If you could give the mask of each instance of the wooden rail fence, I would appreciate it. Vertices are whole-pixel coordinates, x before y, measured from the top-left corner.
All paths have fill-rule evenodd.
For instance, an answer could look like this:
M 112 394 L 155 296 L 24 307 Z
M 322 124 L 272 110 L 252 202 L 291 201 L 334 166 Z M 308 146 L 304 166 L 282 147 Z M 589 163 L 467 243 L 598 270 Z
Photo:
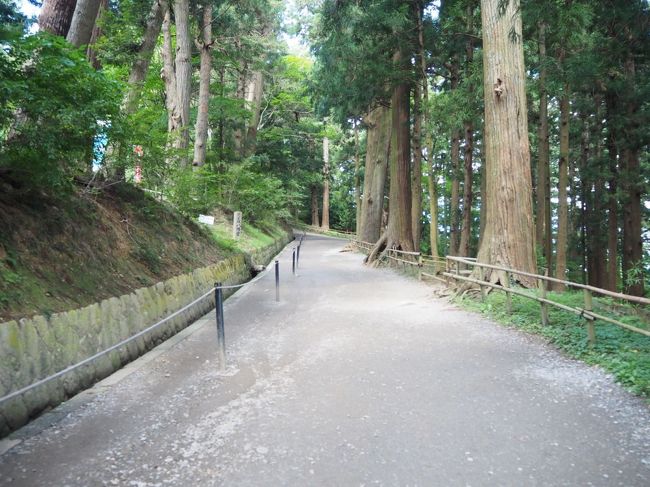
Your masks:
M 590 344 L 595 343 L 596 338 L 594 321 L 599 320 L 604 321 L 634 332 L 650 337 L 650 330 L 643 329 L 620 321 L 614 318 L 593 311 L 593 294 L 606 296 L 631 303 L 646 305 L 650 304 L 650 299 L 618 293 L 587 285 L 498 266 L 480 263 L 473 259 L 450 256 L 446 256 L 446 270 L 443 274 L 448 282 L 452 279 L 479 285 L 483 299 L 487 293 L 487 288 L 497 289 L 505 292 L 508 313 L 512 313 L 512 294 L 539 302 L 542 326 L 548 325 L 548 307 L 550 306 L 574 313 L 586 320 L 588 336 Z M 547 283 L 554 283 L 577 289 L 582 289 L 584 303 L 583 307 L 569 306 L 549 299 L 547 295 Z M 512 278 L 517 275 L 536 279 L 538 284 L 536 296 L 511 286 Z M 484 279 L 485 269 L 495 270 L 504 273 L 506 282 L 502 285 L 490 282 Z M 468 268 L 477 269 L 479 271 L 468 270 Z

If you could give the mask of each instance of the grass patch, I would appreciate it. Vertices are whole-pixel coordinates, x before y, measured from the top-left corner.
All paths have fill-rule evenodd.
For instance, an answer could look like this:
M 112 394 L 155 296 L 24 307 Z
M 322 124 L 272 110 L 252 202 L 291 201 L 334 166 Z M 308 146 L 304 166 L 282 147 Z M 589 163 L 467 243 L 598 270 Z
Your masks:
M 630 391 L 650 400 L 650 338 L 602 321 L 595 321 L 596 335 L 596 342 L 592 347 L 588 342 L 586 321 L 575 314 L 549 306 L 549 325 L 545 327 L 541 325 L 540 304 L 524 297 L 512 296 L 512 314 L 507 313 L 505 292 L 492 291 L 485 301 L 471 298 L 458 298 L 456 302 L 469 309 L 480 312 L 500 323 L 542 336 L 569 356 L 593 365 L 597 365 L 612 373 L 618 381 Z M 650 329 L 646 311 L 629 305 L 615 303 L 610 299 L 594 299 L 594 310 L 603 315 L 611 317 L 643 329 Z M 567 291 L 563 293 L 548 292 L 548 298 L 569 306 L 583 307 L 583 293 Z

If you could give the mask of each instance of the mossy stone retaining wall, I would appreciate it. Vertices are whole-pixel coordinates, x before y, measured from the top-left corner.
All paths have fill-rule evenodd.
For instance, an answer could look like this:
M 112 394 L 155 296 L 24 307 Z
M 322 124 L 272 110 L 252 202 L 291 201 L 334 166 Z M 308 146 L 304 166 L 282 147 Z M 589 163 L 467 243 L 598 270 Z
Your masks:
M 286 239 L 277 240 L 274 244 L 248 254 L 239 254 L 212 266 L 198 269 L 188 274 L 178 276 L 150 287 L 138 289 L 131 294 L 110 298 L 83 308 L 46 316 L 41 315 L 0 324 L 0 398 L 84 360 L 134 335 L 178 310 L 208 291 L 216 281 L 231 284 L 243 283 L 250 278 L 252 265 L 264 265 L 285 246 L 291 237 L 287 235 Z M 209 296 L 150 332 L 124 346 L 56 379 L 52 380 L 0 405 L 0 438 L 23 425 L 40 413 L 56 405 L 112 373 L 195 321 L 214 307 L 214 296 Z

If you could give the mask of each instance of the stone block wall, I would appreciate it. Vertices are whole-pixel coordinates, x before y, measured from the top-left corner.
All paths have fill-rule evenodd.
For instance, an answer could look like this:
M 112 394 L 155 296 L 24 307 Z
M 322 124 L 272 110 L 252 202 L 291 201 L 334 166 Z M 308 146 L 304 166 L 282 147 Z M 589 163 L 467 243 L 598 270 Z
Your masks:
M 134 335 L 175 312 L 205 293 L 217 282 L 228 284 L 243 283 L 250 278 L 252 264 L 264 265 L 284 247 L 291 237 L 284 238 L 267 247 L 246 255 L 240 254 L 229 258 L 213 266 L 197 269 L 191 273 L 178 276 L 150 287 L 138 289 L 131 294 L 110 298 L 83 308 L 46 316 L 41 315 L 0 324 L 0 398 L 84 360 Z M 210 295 L 160 326 L 135 340 L 63 376 L 43 384 L 19 396 L 0 404 L 0 438 L 23 425 L 38 414 L 56 405 L 114 372 L 127 363 L 135 359 L 195 321 L 214 307 L 214 296 Z

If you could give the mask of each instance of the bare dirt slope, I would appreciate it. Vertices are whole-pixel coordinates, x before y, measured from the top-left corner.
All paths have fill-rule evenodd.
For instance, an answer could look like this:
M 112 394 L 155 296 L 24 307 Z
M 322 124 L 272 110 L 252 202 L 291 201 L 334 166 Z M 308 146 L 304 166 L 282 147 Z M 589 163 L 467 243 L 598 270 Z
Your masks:
M 363 267 L 360 254 L 340 253 L 345 241 L 309 236 L 301 248 L 299 276 L 291 277 L 291 247 L 281 254 L 281 301 L 276 304 L 272 272 L 228 299 L 225 306 L 229 365 L 225 374 L 217 372 L 214 319 L 211 314 L 190 328 L 184 338 L 168 344 L 69 405 L 61 407 L 12 437 L 20 443 L 0 457 L 0 486 L 65 485 L 175 486 L 268 485 L 545 485 L 646 486 L 650 484 L 650 413 L 642 401 L 625 392 L 603 371 L 563 357 L 541 341 L 500 326 L 434 298 L 430 287 L 387 270 Z
M 121 295 L 183 273 L 218 262 L 225 254 L 210 235 L 191 221 L 131 185 L 113 185 L 101 191 L 86 191 L 80 185 L 72 195 L 63 198 L 32 191 L 26 192 L 0 180 L 0 322 L 29 315 L 62 311 L 86 305 L 109 297 Z

